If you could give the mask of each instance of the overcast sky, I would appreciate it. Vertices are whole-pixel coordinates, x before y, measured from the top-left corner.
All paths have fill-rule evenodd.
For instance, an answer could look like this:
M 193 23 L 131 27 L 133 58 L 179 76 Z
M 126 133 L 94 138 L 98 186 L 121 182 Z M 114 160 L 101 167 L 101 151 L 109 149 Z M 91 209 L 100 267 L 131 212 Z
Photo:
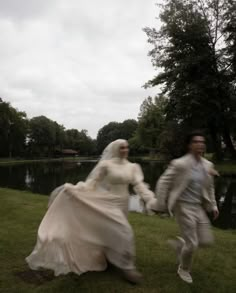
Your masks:
M 44 115 L 68 128 L 87 129 L 90 136 L 95 137 L 100 128 L 111 121 L 121 121 L 131 118 L 136 119 L 142 102 L 147 96 L 156 94 L 154 89 L 146 90 L 142 88 L 143 84 L 154 76 L 155 72 L 147 53 L 150 48 L 145 34 L 141 29 L 146 26 L 156 26 L 158 10 L 155 4 L 156 0 L 43 0 L 0 0 L 0 97 L 9 102 L 20 110 L 25 111 L 29 118 L 40 115 Z

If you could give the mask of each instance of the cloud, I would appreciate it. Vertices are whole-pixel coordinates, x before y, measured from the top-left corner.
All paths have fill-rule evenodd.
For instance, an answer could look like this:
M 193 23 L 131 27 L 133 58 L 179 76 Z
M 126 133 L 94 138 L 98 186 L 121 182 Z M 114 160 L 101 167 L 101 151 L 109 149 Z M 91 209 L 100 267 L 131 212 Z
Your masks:
M 33 18 L 45 13 L 55 1 L 53 0 L 42 1 L 34 0 L 19 0 L 21 1 L 13 0 L 0 0 L 0 17 L 3 18 L 8 18 L 12 20 L 14 22 L 24 21 L 29 19 L 33 19 Z
M 155 90 L 146 91 L 141 87 L 147 80 L 153 77 L 154 73 L 150 60 L 147 56 L 149 48 L 142 28 L 146 26 L 154 26 L 157 13 L 155 1 L 129 0 L 102 0 L 98 1 L 54 0 L 47 1 L 17 0 L 6 1 L 0 0 L 0 96 L 19 109 L 26 112 L 29 117 L 44 115 L 69 128 L 87 129 L 90 135 L 95 137 L 99 128 L 111 121 L 122 121 L 126 119 L 137 117 L 141 103 L 146 96 L 155 94 Z

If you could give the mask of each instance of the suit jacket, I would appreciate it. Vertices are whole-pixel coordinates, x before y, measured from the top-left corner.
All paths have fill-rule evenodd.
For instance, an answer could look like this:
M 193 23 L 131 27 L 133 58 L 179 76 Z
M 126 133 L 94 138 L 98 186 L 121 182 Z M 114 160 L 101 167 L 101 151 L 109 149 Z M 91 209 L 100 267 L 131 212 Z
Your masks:
M 160 211 L 164 211 L 168 210 L 171 215 L 180 196 L 186 188 L 189 182 L 191 172 L 190 172 L 193 165 L 195 163 L 194 158 L 190 153 L 180 158 L 172 161 L 171 162 L 166 170 L 159 179 L 156 186 L 156 193 L 158 209 Z M 211 175 L 214 169 L 214 165 L 209 161 L 202 157 L 201 160 L 206 172 L 206 176 L 204 182 L 202 186 L 203 204 L 204 208 L 209 211 L 217 210 L 217 206 L 215 198 L 214 183 L 213 175 Z

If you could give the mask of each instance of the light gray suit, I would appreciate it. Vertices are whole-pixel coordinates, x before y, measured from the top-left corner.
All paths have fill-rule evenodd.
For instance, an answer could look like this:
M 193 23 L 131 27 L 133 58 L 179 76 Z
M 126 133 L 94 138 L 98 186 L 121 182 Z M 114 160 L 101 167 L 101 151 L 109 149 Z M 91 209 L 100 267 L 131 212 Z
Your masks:
M 214 182 L 212 174 L 214 171 L 214 167 L 211 162 L 203 158 L 200 159 L 205 175 L 202 185 L 201 193 L 202 199 L 202 204 L 197 204 L 180 201 L 181 196 L 188 186 L 190 181 L 191 171 L 196 161 L 190 153 L 180 158 L 172 161 L 166 170 L 157 182 L 156 191 L 158 210 L 161 211 L 168 211 L 172 215 L 174 213 L 180 228 L 181 233 L 184 241 L 177 245 L 182 245 L 180 251 L 179 250 L 180 264 L 182 268 L 189 271 L 191 267 L 192 256 L 195 249 L 200 245 L 207 245 L 213 242 L 213 236 L 210 227 L 210 223 L 205 211 L 212 211 L 217 210 L 217 206 L 215 198 L 214 186 Z
M 167 210 L 171 215 L 180 196 L 186 188 L 188 184 L 189 180 L 190 171 L 193 166 L 194 162 L 194 158 L 190 153 L 180 158 L 172 161 L 171 162 L 166 170 L 159 179 L 157 183 L 156 189 L 156 193 L 158 200 L 158 210 L 163 211 Z M 201 157 L 201 161 L 206 172 L 206 176 L 205 181 L 202 187 L 203 201 L 203 205 L 206 210 L 210 212 L 210 211 L 217 210 L 217 206 L 215 198 L 214 183 L 213 176 L 211 175 L 211 171 L 214 170 L 214 165 L 209 161 Z

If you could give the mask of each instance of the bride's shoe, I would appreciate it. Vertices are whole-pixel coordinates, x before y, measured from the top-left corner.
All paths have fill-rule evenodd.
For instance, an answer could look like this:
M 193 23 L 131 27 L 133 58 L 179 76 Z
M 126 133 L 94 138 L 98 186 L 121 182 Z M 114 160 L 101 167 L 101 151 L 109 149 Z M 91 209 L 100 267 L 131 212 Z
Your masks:
M 136 284 L 141 283 L 141 282 L 143 278 L 141 273 L 134 269 L 130 270 L 123 270 L 123 275 L 125 279 L 131 283 Z

